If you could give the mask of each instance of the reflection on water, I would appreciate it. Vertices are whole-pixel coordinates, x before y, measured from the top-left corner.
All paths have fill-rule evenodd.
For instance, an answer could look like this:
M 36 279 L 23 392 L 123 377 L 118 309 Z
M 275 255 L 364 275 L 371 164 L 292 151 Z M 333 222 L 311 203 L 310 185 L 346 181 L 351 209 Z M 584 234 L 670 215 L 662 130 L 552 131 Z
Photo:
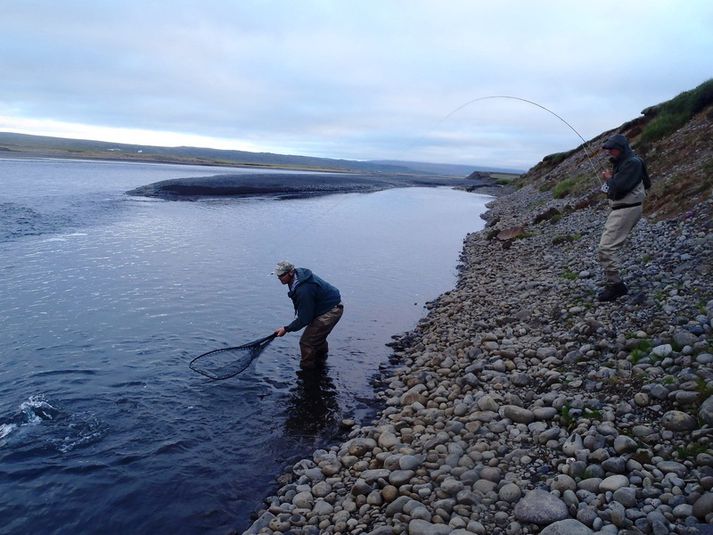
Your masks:
M 311 369 L 301 369 L 296 372 L 296 381 L 290 392 L 286 407 L 285 422 L 284 426 L 286 434 L 303 439 L 315 438 L 328 429 L 333 430 L 341 420 L 336 388 L 334 382 L 329 375 L 327 366 L 321 366 Z

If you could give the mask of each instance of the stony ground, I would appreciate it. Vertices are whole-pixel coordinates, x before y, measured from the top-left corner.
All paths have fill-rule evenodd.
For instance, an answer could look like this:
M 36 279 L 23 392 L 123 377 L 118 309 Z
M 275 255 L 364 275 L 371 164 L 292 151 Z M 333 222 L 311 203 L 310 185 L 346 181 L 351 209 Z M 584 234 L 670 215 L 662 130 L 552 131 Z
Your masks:
M 297 463 L 247 533 L 454 534 L 578 534 L 693 533 L 713 518 L 713 198 L 674 219 L 660 222 L 641 221 L 633 233 L 623 262 L 631 293 L 615 303 L 596 303 L 599 273 L 594 253 L 607 211 L 603 202 L 582 209 L 528 187 L 493 201 L 485 229 L 466 238 L 458 286 L 429 305 L 429 315 L 393 345 L 395 367 L 385 368 L 380 395 L 385 405 L 374 422 L 353 428 L 347 441 Z

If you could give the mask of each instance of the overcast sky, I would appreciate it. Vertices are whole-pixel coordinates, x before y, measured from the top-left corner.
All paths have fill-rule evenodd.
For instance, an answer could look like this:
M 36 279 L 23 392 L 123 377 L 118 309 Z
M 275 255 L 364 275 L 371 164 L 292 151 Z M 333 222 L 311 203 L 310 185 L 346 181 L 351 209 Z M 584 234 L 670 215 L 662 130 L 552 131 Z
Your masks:
M 527 169 L 549 153 L 569 150 L 582 142 L 571 129 L 543 109 L 519 100 L 482 98 L 501 95 L 531 100 L 565 118 L 586 140 L 638 116 L 644 108 L 671 98 L 713 77 L 713 3 L 709 0 L 524 1 L 434 0 L 254 0 L 115 0 L 0 0 L 0 131 L 173 146 L 188 145 L 352 159 L 395 159 L 494 166 Z

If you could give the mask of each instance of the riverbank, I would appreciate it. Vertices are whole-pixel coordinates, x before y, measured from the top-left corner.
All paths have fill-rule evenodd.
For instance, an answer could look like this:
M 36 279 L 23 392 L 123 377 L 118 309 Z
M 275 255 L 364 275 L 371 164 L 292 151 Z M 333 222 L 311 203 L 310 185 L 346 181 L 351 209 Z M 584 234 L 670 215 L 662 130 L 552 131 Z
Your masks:
M 385 368 L 380 397 L 385 405 L 374 422 L 355 427 L 344 442 L 296 463 L 246 533 L 497 534 L 568 534 L 693 533 L 696 525 L 713 521 L 713 334 L 713 200 L 709 199 L 674 219 L 657 222 L 642 220 L 631 236 L 623 267 L 632 292 L 615 303 L 597 303 L 599 270 L 594 254 L 606 213 L 604 202 L 573 205 L 529 186 L 492 201 L 486 229 L 466 237 L 458 286 L 430 304 L 428 316 L 394 344 L 393 368 Z

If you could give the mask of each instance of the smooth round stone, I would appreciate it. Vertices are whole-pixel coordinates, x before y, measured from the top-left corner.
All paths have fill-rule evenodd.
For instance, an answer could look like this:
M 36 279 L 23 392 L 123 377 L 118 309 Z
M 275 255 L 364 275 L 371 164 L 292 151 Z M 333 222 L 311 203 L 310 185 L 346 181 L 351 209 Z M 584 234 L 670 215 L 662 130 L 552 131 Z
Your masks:
M 372 439 L 368 438 L 354 438 L 344 444 L 343 448 L 349 455 L 357 457 L 361 457 L 369 451 L 373 450 L 377 445 L 376 441 Z
M 383 501 L 381 494 L 381 492 L 377 490 L 373 490 L 373 491 L 369 493 L 366 500 L 367 504 L 372 505 L 378 506 L 382 505 Z
M 351 489 L 351 494 L 355 496 L 364 495 L 368 494 L 372 490 L 371 486 L 367 482 L 362 479 L 357 479 Z
M 559 491 L 561 493 L 567 490 L 574 490 L 578 487 L 574 479 L 568 475 L 560 474 L 555 477 L 551 485 L 552 489 Z
M 292 500 L 293 505 L 298 508 L 311 509 L 313 505 L 314 501 L 314 497 L 311 492 L 307 491 L 303 491 L 305 492 L 300 492 L 295 495 Z
M 527 409 L 513 405 L 506 405 L 500 408 L 500 413 L 505 417 L 517 423 L 529 424 L 535 420 L 533 412 Z
M 711 395 L 703 402 L 699 410 L 698 416 L 709 426 L 713 426 L 713 395 Z
M 464 416 L 464 415 L 468 413 L 469 409 L 469 406 L 465 404 L 461 403 L 458 403 L 454 408 L 454 415 L 458 417 Z
M 674 507 L 672 513 L 675 517 L 680 518 L 686 518 L 692 515 L 692 505 L 683 503 Z
M 330 515 L 334 512 L 334 508 L 331 504 L 324 500 L 319 500 L 313 505 L 312 511 L 314 514 L 319 516 Z
M 448 478 L 441 483 L 440 487 L 446 494 L 450 496 L 454 496 L 464 488 L 464 484 L 460 481 L 452 478 Z
M 500 469 L 496 467 L 488 467 L 483 468 L 480 473 L 480 478 L 497 483 L 501 480 L 502 475 Z
M 654 433 L 654 429 L 649 426 L 643 425 L 637 425 L 632 428 L 632 432 L 636 437 L 641 438 L 646 437 Z
M 399 460 L 399 465 L 400 469 L 408 471 L 414 470 L 419 467 L 424 460 L 424 457 L 420 456 L 412 455 L 403 455 Z
M 620 435 L 615 438 L 614 443 L 614 450 L 619 454 L 632 452 L 636 451 L 637 447 L 637 442 L 630 437 L 624 435 Z
M 543 529 L 540 533 L 540 535 L 592 535 L 594 532 L 588 527 L 577 520 L 573 519 L 565 519 L 551 524 Z
M 552 407 L 539 407 L 532 410 L 534 415 L 537 420 L 550 420 L 554 418 L 558 413 L 556 409 Z
M 522 492 L 519 486 L 513 483 L 507 483 L 499 490 L 498 495 L 499 499 L 508 503 L 512 503 L 518 500 L 521 496 Z
M 697 422 L 694 417 L 684 412 L 676 410 L 670 410 L 664 414 L 661 421 L 663 426 L 670 431 L 691 431 L 697 427 Z
M 382 432 L 378 440 L 378 445 L 382 448 L 387 450 L 398 444 L 399 444 L 399 440 L 397 436 L 393 433 L 389 432 Z
M 453 529 L 449 526 L 444 524 L 434 524 L 424 519 L 412 519 L 408 525 L 408 535 L 447 535 L 451 533 Z
M 613 499 L 621 504 L 626 508 L 630 508 L 635 506 L 637 502 L 636 493 L 636 489 L 632 487 L 622 487 L 613 492 Z
M 657 346 L 652 349 L 651 353 L 658 357 L 665 358 L 671 355 L 673 351 L 672 345 L 668 344 L 662 344 L 664 345 Z
M 707 353 L 700 353 L 696 358 L 696 362 L 702 365 L 707 365 L 713 363 L 713 354 Z
M 604 492 L 609 491 L 613 492 L 621 488 L 629 485 L 629 481 L 626 476 L 617 474 L 608 477 L 601 481 L 599 485 L 599 490 Z
M 486 394 L 480 398 L 477 402 L 477 404 L 481 411 L 490 411 L 495 412 L 499 410 L 499 405 L 492 396 Z
M 514 509 L 514 514 L 516 519 L 522 522 L 534 523 L 543 526 L 550 524 L 559 520 L 566 519 L 569 515 L 566 504 L 561 500 L 552 494 L 540 489 L 536 489 L 527 493 L 516 505 Z
M 603 468 L 608 472 L 616 473 L 621 474 L 625 472 L 626 468 L 626 460 L 622 457 L 613 457 L 605 460 L 601 463 Z
M 402 512 L 405 505 L 412 500 L 412 499 L 407 496 L 399 496 L 395 499 L 386 508 L 385 514 L 390 517 Z
M 381 478 L 385 479 L 389 477 L 391 473 L 389 470 L 383 469 L 373 469 L 369 470 L 362 472 L 360 477 L 370 484 Z
M 389 473 L 388 479 L 389 483 L 397 487 L 399 487 L 404 484 L 411 480 L 414 476 L 415 472 L 411 470 L 395 470 Z
M 386 485 L 381 491 L 382 498 L 386 503 L 390 503 L 394 501 L 399 495 L 398 488 L 392 485 Z
M 304 471 L 304 475 L 310 479 L 310 480 L 315 482 L 324 480 L 325 476 L 323 472 L 320 468 L 314 467 L 316 468 L 310 468 Z
M 411 518 L 418 519 L 427 521 L 430 523 L 431 518 L 432 518 L 431 514 L 427 508 L 423 506 L 419 506 L 412 510 L 410 514 Z
M 569 456 L 573 456 L 579 451 L 583 449 L 583 443 L 582 438 L 579 434 L 574 433 L 566 440 L 562 446 L 562 452 Z
M 485 495 L 495 490 L 497 486 L 497 483 L 484 479 L 480 479 L 474 483 L 472 487 L 474 492 L 477 492 Z
M 658 469 L 665 473 L 674 473 L 680 477 L 683 477 L 687 474 L 688 470 L 683 464 L 673 461 L 662 461 L 656 464 Z
M 321 481 L 313 486 L 311 493 L 316 497 L 324 497 L 328 495 L 332 491 L 332 487 L 325 481 Z
M 699 519 L 703 520 L 708 515 L 713 512 L 713 493 L 709 492 L 705 492 L 693 505 L 692 510 L 693 515 Z
M 634 394 L 634 401 L 636 405 L 640 407 L 644 407 L 648 406 L 650 402 L 649 397 L 646 393 L 641 392 Z

